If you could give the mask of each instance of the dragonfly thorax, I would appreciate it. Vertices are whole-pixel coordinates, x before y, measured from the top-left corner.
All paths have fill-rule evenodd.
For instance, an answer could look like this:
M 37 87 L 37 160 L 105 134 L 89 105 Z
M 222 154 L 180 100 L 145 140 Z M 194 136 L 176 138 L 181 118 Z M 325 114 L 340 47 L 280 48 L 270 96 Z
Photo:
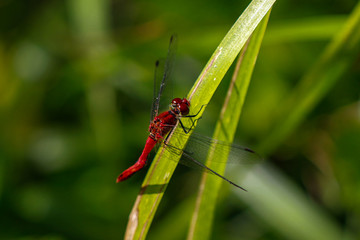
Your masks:
M 184 116 L 189 114 L 189 111 L 190 103 L 186 98 L 180 99 L 182 98 L 174 98 L 171 103 L 170 107 L 172 112 L 177 115 L 180 114 Z

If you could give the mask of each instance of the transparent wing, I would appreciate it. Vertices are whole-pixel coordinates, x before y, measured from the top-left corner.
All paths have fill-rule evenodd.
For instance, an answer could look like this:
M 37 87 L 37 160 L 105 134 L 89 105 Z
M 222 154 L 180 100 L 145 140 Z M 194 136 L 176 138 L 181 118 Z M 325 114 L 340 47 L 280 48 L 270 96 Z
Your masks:
M 159 113 L 160 100 L 170 75 L 171 75 L 173 64 L 174 62 L 176 49 L 177 39 L 176 35 L 172 35 L 170 39 L 169 47 L 168 49 L 167 56 L 164 63 L 160 60 L 156 61 L 155 68 L 154 84 L 153 97 L 153 103 L 151 111 L 151 116 L 150 121 L 152 121 L 154 117 L 158 115 Z M 172 99 L 166 99 L 166 101 L 170 101 Z M 161 76 L 160 72 L 164 72 Z
M 202 159 L 206 160 L 209 150 L 213 151 L 214 157 L 213 161 L 221 163 L 221 162 L 225 162 L 239 164 L 253 164 L 258 163 L 263 160 L 261 156 L 254 151 L 249 148 L 235 144 L 233 144 L 215 139 L 210 138 L 199 134 L 193 133 L 190 138 L 188 142 L 184 151 L 193 157 L 199 159 L 198 162 Z M 219 157 L 229 153 L 228 159 L 223 160 L 223 159 Z
M 230 143 L 211 138 L 197 133 L 192 133 L 191 137 L 190 137 L 184 150 L 178 149 L 176 147 L 176 142 L 174 147 L 172 146 L 174 153 L 181 154 L 185 153 L 200 162 L 205 163 L 208 154 L 211 149 L 214 155 L 213 162 L 220 163 L 243 164 L 255 164 L 263 161 L 263 158 L 257 153 L 249 148 L 235 144 Z M 224 159 L 219 157 L 222 156 L 228 153 L 228 158 L 224 160 Z M 177 132 L 176 134 L 187 134 Z
M 210 149 L 214 157 L 212 162 L 223 164 L 226 162 L 230 163 L 243 164 L 253 164 L 258 163 L 262 160 L 261 156 L 250 149 L 236 144 L 232 144 L 218 140 L 214 139 L 201 135 L 193 133 L 188 142 L 185 150 L 180 149 L 175 146 L 167 145 L 167 149 L 172 152 L 176 154 L 182 155 L 180 162 L 181 164 L 210 173 L 217 176 L 231 184 L 245 191 L 247 190 L 239 185 L 213 170 L 205 164 L 206 159 Z M 223 154 L 229 154 L 227 161 L 222 158 Z

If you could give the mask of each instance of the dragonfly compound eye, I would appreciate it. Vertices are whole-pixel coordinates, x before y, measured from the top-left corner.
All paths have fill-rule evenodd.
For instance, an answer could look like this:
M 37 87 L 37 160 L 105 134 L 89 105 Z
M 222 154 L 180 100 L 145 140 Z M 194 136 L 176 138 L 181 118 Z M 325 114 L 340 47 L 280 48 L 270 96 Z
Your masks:
M 189 108 L 190 106 L 190 102 L 185 98 L 184 97 L 181 101 L 182 104 L 186 104 Z
M 175 98 L 172 100 L 172 104 L 179 104 L 183 101 L 179 98 Z
M 180 111 L 182 115 L 186 115 L 189 114 L 189 105 L 185 103 L 181 103 L 180 106 Z
M 180 103 L 181 105 L 182 100 L 179 98 L 175 98 L 173 99 L 171 104 L 172 108 L 176 108 L 179 107 Z

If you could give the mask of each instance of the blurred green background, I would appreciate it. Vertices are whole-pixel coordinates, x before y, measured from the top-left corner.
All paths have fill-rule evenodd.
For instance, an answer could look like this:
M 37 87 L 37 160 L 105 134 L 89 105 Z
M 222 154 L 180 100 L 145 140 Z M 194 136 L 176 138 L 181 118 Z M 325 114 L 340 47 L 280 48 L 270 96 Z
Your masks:
M 250 1 L 203 1 L 197 0 L 176 2 L 160 0 L 150 1 L 96 0 L 43 1 L 4 0 L 0 4 L 0 185 L 0 239 L 122 239 L 130 212 L 146 172 L 142 171 L 126 182 L 115 184 L 117 175 L 137 160 L 145 143 L 149 121 L 153 87 L 154 64 L 156 59 L 165 57 L 170 35 L 175 32 L 178 36 L 177 56 L 172 85 L 172 96 L 185 97 L 195 80 L 220 41 Z M 278 147 L 267 154 L 266 159 L 309 200 L 315 204 L 346 236 L 358 236 L 360 227 L 360 66 L 359 57 L 293 133 Z M 339 31 L 357 2 L 353 0 L 307 1 L 278 1 L 274 5 L 250 86 L 239 127 L 237 141 L 256 149 L 276 124 L 275 114 L 284 99 L 313 64 L 334 35 Z M 165 231 L 174 234 L 167 239 L 181 239 L 185 237 L 191 214 L 178 209 L 194 200 L 200 173 L 180 166 L 171 180 L 149 232 L 149 239 L 161 239 Z M 228 192 L 227 186 L 222 194 L 222 200 L 216 212 L 212 239 L 286 239 L 288 238 Z M 211 137 L 230 78 L 228 73 L 207 109 L 199 126 L 202 133 Z M 274 212 L 282 212 L 282 206 L 278 205 Z M 172 223 L 183 219 L 181 227 Z

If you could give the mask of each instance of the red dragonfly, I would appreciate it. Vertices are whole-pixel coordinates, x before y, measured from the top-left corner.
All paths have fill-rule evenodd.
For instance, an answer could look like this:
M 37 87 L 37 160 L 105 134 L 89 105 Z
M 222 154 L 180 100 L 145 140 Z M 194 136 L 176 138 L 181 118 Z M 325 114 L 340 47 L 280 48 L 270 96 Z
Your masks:
M 187 99 L 173 98 L 171 105 L 170 110 L 162 113 L 156 116 L 150 124 L 149 129 L 150 134 L 147 140 L 143 151 L 137 162 L 132 166 L 119 175 L 117 179 L 117 183 L 125 180 L 144 167 L 147 161 L 148 157 L 150 153 L 157 143 L 161 142 L 164 138 L 174 127 L 181 117 L 185 116 L 190 117 L 194 117 L 197 115 L 188 115 L 189 111 L 190 103 Z M 184 129 L 184 131 L 189 132 Z
M 127 179 L 140 170 L 146 165 L 149 154 L 156 145 L 158 143 L 164 142 L 169 149 L 179 149 L 174 146 L 168 145 L 167 142 L 166 135 L 173 130 L 178 121 L 183 130 L 186 134 L 190 131 L 198 119 L 193 120 L 199 113 L 203 109 L 203 105 L 195 115 L 189 115 L 190 107 L 190 102 L 185 98 L 174 98 L 170 105 L 170 109 L 158 115 L 159 101 L 165 85 L 165 82 L 170 72 L 175 38 L 172 36 L 170 40 L 170 44 L 167 58 L 165 64 L 165 70 L 160 85 L 160 90 L 156 95 L 156 79 L 155 77 L 153 109 L 151 113 L 152 120 L 149 127 L 149 137 L 148 137 L 143 151 L 137 162 L 119 175 L 116 181 L 117 183 Z M 259 157 L 255 152 L 250 149 L 233 144 L 226 143 L 221 141 L 193 134 L 189 140 L 188 146 L 196 146 L 195 152 L 204 145 L 206 149 L 212 148 L 220 154 L 222 154 L 221 151 L 225 152 L 229 152 L 229 158 L 238 162 L 240 157 L 246 155 L 246 159 L 258 159 Z M 244 188 L 211 169 L 201 162 L 195 159 L 193 151 L 180 150 L 181 154 L 187 159 L 188 164 L 197 166 L 206 171 L 219 177 L 240 189 L 246 191 Z M 192 126 L 187 130 L 181 120 L 183 118 L 190 118 L 192 122 Z M 160 62 L 156 62 L 156 69 L 159 63 Z M 203 156 L 199 158 L 205 158 Z

